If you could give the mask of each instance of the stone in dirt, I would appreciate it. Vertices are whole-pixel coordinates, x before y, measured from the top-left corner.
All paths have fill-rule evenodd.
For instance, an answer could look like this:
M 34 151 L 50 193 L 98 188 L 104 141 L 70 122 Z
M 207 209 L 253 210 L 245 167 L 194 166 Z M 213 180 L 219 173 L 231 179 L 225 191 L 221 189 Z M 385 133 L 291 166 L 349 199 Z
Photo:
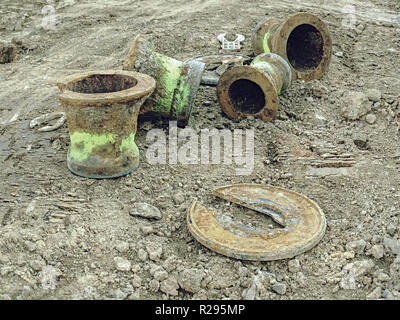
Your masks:
M 368 149 L 368 137 L 364 134 L 356 134 L 353 139 L 354 144 L 355 144 L 359 149 L 364 150 Z
M 374 263 L 370 260 L 364 260 L 360 261 L 357 261 L 353 263 L 350 263 L 344 266 L 342 272 L 344 275 L 341 281 L 340 282 L 340 286 L 342 289 L 349 290 L 355 290 L 357 287 L 356 282 L 358 278 L 370 272 L 374 266 Z
M 368 296 L 367 294 L 367 299 L 379 299 L 381 297 L 382 293 L 382 289 L 381 287 L 377 287 L 376 289 L 372 291 Z
M 384 255 L 384 247 L 381 245 L 374 245 L 370 250 L 371 255 L 376 259 L 381 259 Z
M 160 291 L 172 296 L 174 296 L 178 295 L 178 291 L 179 287 L 178 283 L 175 277 L 169 277 L 169 278 L 161 282 L 160 287 Z
M 162 245 L 158 243 L 149 243 L 146 247 L 146 249 L 148 253 L 150 259 L 154 261 L 158 261 L 161 257 L 163 250 Z
M 288 266 L 289 272 L 294 273 L 296 273 L 300 271 L 301 270 L 301 266 L 299 260 L 295 259 L 289 261 Z
M 346 248 L 348 251 L 352 251 L 358 254 L 361 254 L 364 250 L 366 246 L 366 242 L 365 241 L 361 239 L 362 240 L 353 241 L 346 244 Z
M 0 41 L 0 64 L 3 64 L 12 62 L 15 60 L 17 48 L 13 44 L 2 41 Z
M 124 272 L 126 272 L 130 271 L 131 267 L 131 262 L 126 259 L 119 257 L 115 257 L 114 260 L 115 265 L 117 270 Z
M 286 292 L 287 288 L 286 284 L 277 282 L 278 283 L 276 283 L 272 286 L 272 290 L 279 294 L 280 295 L 284 295 Z
M 161 211 L 157 208 L 149 204 L 145 203 L 135 203 L 133 209 L 130 213 L 131 216 L 137 216 L 149 219 L 154 219 L 158 220 L 162 219 L 162 215 Z
M 380 101 L 382 97 L 382 92 L 377 89 L 369 89 L 366 94 L 369 100 L 373 102 L 378 102 Z
M 373 114 L 368 114 L 365 119 L 368 124 L 374 124 L 376 121 L 376 116 Z
M 400 239 L 398 240 L 393 239 L 389 238 L 385 238 L 383 243 L 392 253 L 396 255 L 400 255 Z
M 203 271 L 196 269 L 188 269 L 181 272 L 178 279 L 178 282 L 181 288 L 188 292 L 192 293 L 196 293 L 200 291 L 201 289 L 201 281 L 203 280 L 204 276 L 205 275 Z
M 352 91 L 345 94 L 342 100 L 343 106 L 341 110 L 341 114 L 345 119 L 352 120 L 357 120 L 371 111 L 372 105 L 371 101 L 369 101 L 368 96 L 361 92 L 356 92 Z

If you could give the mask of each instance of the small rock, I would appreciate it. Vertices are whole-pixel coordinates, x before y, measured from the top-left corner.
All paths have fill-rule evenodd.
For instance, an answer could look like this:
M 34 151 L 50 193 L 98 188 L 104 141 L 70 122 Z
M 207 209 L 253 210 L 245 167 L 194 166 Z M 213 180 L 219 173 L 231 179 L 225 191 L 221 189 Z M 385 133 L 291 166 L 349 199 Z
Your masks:
M 380 287 L 375 288 L 368 296 L 367 294 L 367 299 L 379 299 L 381 297 L 382 293 L 382 288 Z
M 390 276 L 387 274 L 383 272 L 379 272 L 376 277 L 376 279 L 380 282 L 386 282 L 390 280 Z
M 142 299 L 140 297 L 140 293 L 141 292 L 137 291 L 133 293 L 127 298 L 130 300 L 138 300 Z
M 338 58 L 343 58 L 343 56 L 344 56 L 342 51 L 337 51 L 339 52 L 335 52 L 335 56 L 340 57 Z
M 114 260 L 117 270 L 124 272 L 130 271 L 131 267 L 131 262 L 123 258 L 119 257 L 115 257 Z
M 353 241 L 346 244 L 346 248 L 348 251 L 352 251 L 358 254 L 361 254 L 364 250 L 366 246 L 366 242 L 365 241 L 361 239 L 362 240 Z
M 111 293 L 114 298 L 118 300 L 123 300 L 127 298 L 128 296 L 128 294 L 119 289 L 115 289 L 117 290 L 113 290 L 112 293 Z
M 372 105 L 368 98 L 364 93 L 351 91 L 346 94 L 343 98 L 342 102 L 343 106 L 341 110 L 341 114 L 345 119 L 352 120 L 357 120 L 364 115 L 371 111 Z
M 155 233 L 155 231 L 153 227 L 154 226 L 141 226 L 141 228 L 142 232 L 146 235 L 150 234 Z
M 160 282 L 154 279 L 152 279 L 149 283 L 149 287 L 150 291 L 155 292 L 157 292 L 160 288 Z
M 342 289 L 349 290 L 354 290 L 357 288 L 356 284 L 357 278 L 358 278 L 366 274 L 371 271 L 374 266 L 374 263 L 370 260 L 361 260 L 363 261 L 358 261 L 345 265 L 342 270 L 343 276 L 343 277 L 340 282 L 340 286 Z
M 299 272 L 301 269 L 300 262 L 296 259 L 292 259 L 294 260 L 290 260 L 288 264 L 288 268 L 290 272 L 295 273 Z
M 205 275 L 203 271 L 196 269 L 186 269 L 180 273 L 178 278 L 178 282 L 181 288 L 188 292 L 192 293 L 196 293 L 200 291 L 201 289 L 201 282 L 203 279 Z
M 154 279 L 156 279 L 158 281 L 162 281 L 168 278 L 168 272 L 163 269 L 162 270 L 156 271 L 154 274 Z
M 376 116 L 373 114 L 368 114 L 365 119 L 367 123 L 372 125 L 373 124 L 376 122 Z
M 116 245 L 116 249 L 121 253 L 127 252 L 128 251 L 130 246 L 129 247 L 129 243 L 123 241 L 119 241 Z
M 387 299 L 390 297 L 390 291 L 387 289 L 385 289 L 382 294 L 382 298 Z
M 141 248 L 141 249 L 138 250 L 138 257 L 140 261 L 144 262 L 148 260 L 148 254 L 145 250 Z
M 277 282 L 272 286 L 272 290 L 279 294 L 280 295 L 284 295 L 286 292 L 287 288 L 286 284 Z
M 392 253 L 396 255 L 400 255 L 400 240 L 397 240 L 389 238 L 385 238 L 383 243 Z
M 133 209 L 130 213 L 131 216 L 137 216 L 149 219 L 155 219 L 159 220 L 162 219 L 162 215 L 159 209 L 149 204 L 145 203 L 135 203 Z
M 356 134 L 353 140 L 354 143 L 359 149 L 364 150 L 368 149 L 368 137 L 364 134 Z
M 257 295 L 257 286 L 255 282 L 253 281 L 250 287 L 244 290 L 242 294 L 243 299 L 246 300 L 250 301 L 255 300 L 255 299 Z
M 354 258 L 355 257 L 355 253 L 352 251 L 346 251 L 343 255 L 344 258 L 348 260 L 350 260 Z
M 178 205 L 182 204 L 185 200 L 184 196 L 180 193 L 178 193 L 173 196 L 173 200 L 176 205 Z
M 391 236 L 392 236 L 396 233 L 397 229 L 397 227 L 392 223 L 390 223 L 386 228 L 386 232 Z
M 179 287 L 178 283 L 175 277 L 169 277 L 169 278 L 161 282 L 159 290 L 169 295 L 174 296 L 178 295 L 178 291 Z
M 379 259 L 381 259 L 384 255 L 384 247 L 381 245 L 374 245 L 370 250 L 370 252 L 374 258 Z
M 369 100 L 373 102 L 378 102 L 380 101 L 382 97 L 382 92 L 377 89 L 369 89 L 366 94 Z
M 161 257 L 163 250 L 162 245 L 159 243 L 149 243 L 146 247 L 146 249 L 149 255 L 149 258 L 154 261 L 158 261 Z
M 136 273 L 133 277 L 132 282 L 131 282 L 133 287 L 136 288 L 140 288 L 142 285 L 142 278 L 140 278 Z
M 0 64 L 2 64 L 9 63 L 14 61 L 16 56 L 17 50 L 16 46 L 10 43 L 4 42 L 5 41 L 0 41 Z
M 33 270 L 38 272 L 42 270 L 45 265 L 45 262 L 41 260 L 32 260 L 34 261 L 30 262 L 30 266 L 31 266 Z

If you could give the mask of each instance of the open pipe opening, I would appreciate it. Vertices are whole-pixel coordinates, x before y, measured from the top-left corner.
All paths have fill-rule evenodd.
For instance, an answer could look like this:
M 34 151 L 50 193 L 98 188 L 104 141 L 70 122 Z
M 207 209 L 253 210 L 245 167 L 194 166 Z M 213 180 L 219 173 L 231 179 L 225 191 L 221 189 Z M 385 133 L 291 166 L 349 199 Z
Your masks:
M 229 89 L 229 97 L 232 104 L 235 109 L 241 112 L 251 114 L 256 114 L 264 108 L 265 104 L 265 97 L 264 93 L 258 84 L 252 81 L 245 79 L 240 79 L 232 83 Z
M 126 90 L 136 86 L 137 80 L 134 78 L 122 75 L 109 75 L 95 74 L 87 77 L 81 80 L 74 82 L 70 83 L 67 87 L 67 89 L 74 92 L 88 94 L 105 93 L 116 92 Z
M 321 62 L 323 55 L 323 39 L 320 31 L 313 26 L 308 24 L 304 24 L 295 28 L 290 35 L 287 44 L 287 53 L 288 59 L 294 69 L 303 72 L 307 72 L 312 71 L 318 67 Z

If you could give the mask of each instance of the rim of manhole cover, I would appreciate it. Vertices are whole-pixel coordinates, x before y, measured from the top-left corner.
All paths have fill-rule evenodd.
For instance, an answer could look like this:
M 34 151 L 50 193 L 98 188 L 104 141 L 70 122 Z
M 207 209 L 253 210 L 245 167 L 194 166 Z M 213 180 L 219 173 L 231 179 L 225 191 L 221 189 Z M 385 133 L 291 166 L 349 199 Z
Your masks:
M 283 227 L 271 230 L 252 227 L 245 224 L 235 222 L 231 217 L 206 208 L 196 201 L 189 207 L 187 215 L 187 223 L 189 230 L 195 239 L 208 248 L 223 255 L 237 259 L 257 261 L 268 261 L 292 258 L 313 248 L 324 236 L 326 229 L 326 221 L 324 213 L 315 202 L 301 194 L 287 189 L 267 185 L 247 184 L 239 184 L 218 188 L 214 191 L 214 195 L 226 200 L 254 210 L 269 216 Z

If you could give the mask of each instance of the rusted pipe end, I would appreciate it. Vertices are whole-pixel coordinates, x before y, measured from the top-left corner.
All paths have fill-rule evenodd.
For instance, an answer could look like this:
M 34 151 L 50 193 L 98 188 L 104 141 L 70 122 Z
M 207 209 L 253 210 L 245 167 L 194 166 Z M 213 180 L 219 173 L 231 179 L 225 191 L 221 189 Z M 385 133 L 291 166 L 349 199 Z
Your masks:
M 227 116 L 232 119 L 244 118 L 249 116 L 253 116 L 267 122 L 271 121 L 275 116 L 277 112 L 279 101 L 278 95 L 290 85 L 291 77 L 291 71 L 285 60 L 274 54 L 268 53 L 256 57 L 250 66 L 239 66 L 229 69 L 223 73 L 217 85 L 217 95 L 222 109 Z
M 105 178 L 113 178 L 129 174 L 139 165 L 139 151 L 134 141 L 137 128 L 137 119 L 140 107 L 143 103 L 153 92 L 155 88 L 155 80 L 147 75 L 125 71 L 93 71 L 69 76 L 57 83 L 62 92 L 59 98 L 66 114 L 71 142 L 67 159 L 68 168 L 75 174 L 83 177 L 100 179 Z
M 153 95 L 145 102 L 140 112 L 142 115 L 154 117 L 161 117 L 177 121 L 179 126 L 186 126 L 189 120 L 194 102 L 201 80 L 205 66 L 204 63 L 197 61 L 183 62 L 166 56 L 156 52 L 150 36 L 142 34 L 139 34 L 135 39 L 123 64 L 123 70 L 133 70 L 150 75 L 156 80 L 156 88 Z
M 101 106 L 134 101 L 148 96 L 155 90 L 155 80 L 151 77 L 147 75 L 134 72 L 115 70 L 101 70 L 75 74 L 66 77 L 57 81 L 57 85 L 62 93 L 60 94 L 59 99 L 62 104 L 68 104 L 75 107 L 83 107 L 96 105 Z
M 256 55 L 265 52 L 273 52 L 283 57 L 290 64 L 293 74 L 293 80 L 299 79 L 307 81 L 315 79 L 320 79 L 328 69 L 331 60 L 332 52 L 332 41 L 330 33 L 325 23 L 317 17 L 308 13 L 296 13 L 291 15 L 285 20 L 271 19 L 258 23 L 253 32 L 252 40 L 253 50 Z

